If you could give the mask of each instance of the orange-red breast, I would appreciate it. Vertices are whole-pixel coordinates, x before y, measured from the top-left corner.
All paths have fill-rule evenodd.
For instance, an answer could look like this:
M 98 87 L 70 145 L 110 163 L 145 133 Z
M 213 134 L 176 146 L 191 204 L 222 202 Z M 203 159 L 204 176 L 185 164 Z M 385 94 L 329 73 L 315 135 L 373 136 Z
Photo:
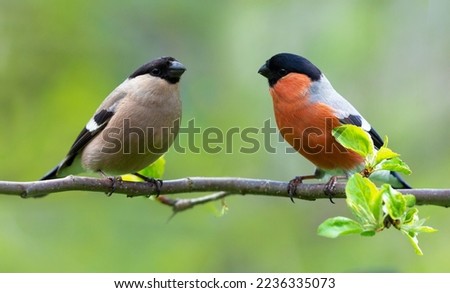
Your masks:
M 336 180 L 335 175 L 341 174 L 347 176 L 361 168 L 364 162 L 364 158 L 339 144 L 332 135 L 332 129 L 343 124 L 352 124 L 360 127 L 369 133 L 377 149 L 383 145 L 383 141 L 379 135 L 353 106 L 334 89 L 326 77 L 318 68 L 305 58 L 294 54 L 286 53 L 280 53 L 272 57 L 257 71 L 268 79 L 270 93 L 273 99 L 274 112 L 277 125 L 284 139 L 296 150 L 317 167 L 315 175 L 299 176 L 292 180 L 289 185 L 289 192 L 292 197 L 295 193 L 295 188 L 303 179 L 322 178 L 327 174 L 334 175 L 327 186 L 332 186 Z M 388 171 L 376 175 L 378 180 L 389 183 L 396 188 L 411 188 L 397 173 Z

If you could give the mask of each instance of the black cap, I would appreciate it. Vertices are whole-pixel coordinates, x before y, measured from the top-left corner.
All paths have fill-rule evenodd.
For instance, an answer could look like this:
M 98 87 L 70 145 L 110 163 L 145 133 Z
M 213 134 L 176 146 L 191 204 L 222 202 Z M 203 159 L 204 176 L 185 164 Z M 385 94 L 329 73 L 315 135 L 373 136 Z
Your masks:
M 142 75 L 148 74 L 154 76 L 159 77 L 166 80 L 171 83 L 177 83 L 180 79 L 181 75 L 186 71 L 186 67 L 181 63 L 172 57 L 163 57 L 156 59 L 145 64 L 140 67 L 134 72 L 129 76 L 130 79 Z
M 279 79 L 288 74 L 293 72 L 307 75 L 312 81 L 318 81 L 321 75 L 321 71 L 313 64 L 305 58 L 294 54 L 288 53 L 281 53 L 271 57 L 259 70 L 258 73 L 264 76 L 268 79 L 270 86 L 273 86 Z

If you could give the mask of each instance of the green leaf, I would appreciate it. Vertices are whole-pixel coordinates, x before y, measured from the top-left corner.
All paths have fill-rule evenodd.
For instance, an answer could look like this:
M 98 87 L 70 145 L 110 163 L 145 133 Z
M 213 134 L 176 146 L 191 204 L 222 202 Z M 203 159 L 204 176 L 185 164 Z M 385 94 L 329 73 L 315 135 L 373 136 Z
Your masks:
M 335 238 L 342 235 L 355 234 L 359 234 L 363 232 L 361 225 L 357 222 L 351 219 L 344 217 L 336 217 L 334 218 L 330 218 L 324 221 L 318 228 L 318 235 L 330 238 Z
M 385 170 L 394 171 L 402 173 L 406 175 L 412 174 L 411 170 L 408 165 L 404 162 L 398 157 L 394 157 L 394 158 L 382 161 L 382 162 L 377 165 L 377 169 Z
M 377 152 L 375 160 L 375 164 L 378 164 L 384 160 L 387 160 L 395 158 L 401 156 L 390 149 L 384 146 L 382 146 Z
M 405 218 L 405 220 L 400 228 L 411 233 L 429 233 L 436 232 L 437 230 L 431 227 L 422 225 L 425 223 L 426 219 L 419 219 L 418 214 L 418 212 L 415 212 L 413 217 L 411 221 L 407 222 Z
M 399 192 L 395 190 L 388 184 L 383 184 L 380 190 L 382 195 L 386 210 L 392 219 L 396 220 L 402 218 L 402 217 L 406 211 L 406 201 L 403 195 Z
M 414 195 L 410 194 L 404 194 L 404 197 L 406 201 L 406 206 L 409 208 L 411 208 L 415 206 L 416 202 L 416 197 Z
M 164 173 L 165 169 L 166 162 L 164 156 L 161 156 L 160 158 L 150 165 L 139 172 L 141 174 L 150 178 L 162 178 Z
M 418 226 L 416 230 L 417 232 L 418 233 L 433 233 L 438 231 L 438 230 L 429 226 L 419 226 L 419 228 Z
M 418 244 L 418 233 L 430 233 L 438 231 L 431 227 L 427 226 L 423 226 L 426 220 L 427 219 L 419 219 L 418 212 L 418 208 L 409 208 L 403 216 L 403 220 L 400 226 L 400 231 L 406 236 L 413 247 L 417 255 L 423 255 L 423 254 Z
M 406 213 L 403 220 L 403 224 L 409 224 L 417 221 L 418 219 L 418 209 L 416 208 L 410 208 Z
M 150 178 L 162 178 L 164 173 L 165 168 L 165 164 L 166 162 L 164 156 L 161 156 L 159 159 L 147 167 L 138 172 L 140 174 Z M 139 182 L 143 181 L 142 179 L 134 175 L 130 174 L 126 174 L 126 175 L 121 176 L 123 181 L 130 181 Z
M 346 125 L 340 126 L 333 129 L 332 134 L 340 144 L 346 148 L 356 152 L 365 158 L 369 155 L 373 154 L 374 149 L 373 142 L 368 133 L 358 126 L 348 124 Z
M 370 237 L 375 235 L 376 233 L 376 231 L 370 230 L 366 231 L 363 231 L 361 234 L 361 236 Z
M 416 233 L 409 233 L 408 231 L 402 230 L 400 231 L 406 236 L 413 247 L 416 254 L 422 256 L 423 254 L 423 253 L 418 244 L 418 240 L 417 235 Z
M 363 178 L 358 172 L 349 178 L 346 187 L 346 201 L 348 205 L 357 219 L 362 225 L 365 231 L 371 230 L 375 231 L 380 227 L 382 227 L 382 200 L 381 195 L 374 183 L 367 178 Z

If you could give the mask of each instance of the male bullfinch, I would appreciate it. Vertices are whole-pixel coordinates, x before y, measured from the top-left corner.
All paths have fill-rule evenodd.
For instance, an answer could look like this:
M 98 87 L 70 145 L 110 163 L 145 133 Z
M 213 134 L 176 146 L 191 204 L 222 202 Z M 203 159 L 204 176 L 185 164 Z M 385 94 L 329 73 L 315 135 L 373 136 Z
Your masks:
M 327 175 L 333 175 L 325 187 L 328 193 L 334 186 L 338 175 L 348 175 L 361 169 L 365 159 L 353 151 L 346 149 L 336 141 L 332 134 L 332 129 L 344 124 L 352 124 L 360 127 L 371 135 L 376 150 L 383 145 L 383 141 L 379 135 L 353 106 L 335 90 L 322 72 L 308 60 L 300 56 L 287 53 L 282 53 L 272 56 L 257 72 L 268 79 L 270 93 L 273 99 L 274 111 L 277 125 L 283 137 L 293 148 L 310 161 L 317 167 L 315 175 L 299 176 L 290 181 L 288 191 L 291 197 L 295 194 L 296 188 L 304 179 L 319 179 Z M 395 172 L 381 171 L 373 178 L 378 181 L 389 183 L 395 188 L 412 188 Z
M 107 96 L 78 136 L 64 159 L 40 180 L 46 180 L 84 172 L 98 172 L 104 175 L 121 175 L 131 173 L 149 182 L 158 183 L 155 179 L 142 176 L 138 172 L 154 162 L 167 151 L 178 133 L 181 117 L 181 103 L 179 89 L 180 76 L 187 70 L 184 65 L 172 57 L 161 57 L 141 66 Z

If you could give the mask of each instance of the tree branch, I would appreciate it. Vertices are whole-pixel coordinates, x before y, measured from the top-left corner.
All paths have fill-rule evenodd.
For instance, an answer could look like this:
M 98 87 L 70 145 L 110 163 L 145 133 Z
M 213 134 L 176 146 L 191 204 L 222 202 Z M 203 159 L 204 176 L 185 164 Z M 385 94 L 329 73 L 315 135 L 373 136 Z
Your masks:
M 158 198 L 161 203 L 171 206 L 175 212 L 182 211 L 198 205 L 224 198 L 232 194 L 244 195 L 248 194 L 288 198 L 287 188 L 288 182 L 259 179 L 224 177 L 192 177 L 165 181 L 160 190 L 161 194 Z M 69 176 L 64 178 L 44 181 L 20 182 L 0 181 L 0 194 L 20 196 L 26 198 L 38 197 L 43 194 L 75 190 L 84 191 L 92 191 L 119 194 L 125 194 L 130 197 L 141 196 L 148 196 L 156 194 L 156 189 L 153 184 L 145 182 L 129 182 L 104 178 L 97 178 L 73 176 Z M 450 207 L 450 189 L 407 189 L 398 191 L 415 195 L 417 205 L 433 205 L 445 207 Z M 312 200 L 330 198 L 324 192 L 324 184 L 300 184 L 297 189 L 296 197 L 305 200 Z M 214 192 L 213 194 L 187 199 L 172 199 L 165 195 L 194 192 Z M 345 184 L 337 183 L 333 198 L 345 198 Z

